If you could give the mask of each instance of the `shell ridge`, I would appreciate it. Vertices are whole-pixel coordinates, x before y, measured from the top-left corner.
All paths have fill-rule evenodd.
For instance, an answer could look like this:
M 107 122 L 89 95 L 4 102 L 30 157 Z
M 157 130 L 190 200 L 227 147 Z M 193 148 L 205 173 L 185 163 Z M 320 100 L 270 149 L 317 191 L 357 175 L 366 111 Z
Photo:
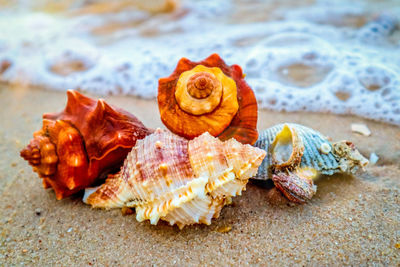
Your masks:
M 167 194 L 160 196 L 160 198 L 154 201 L 148 202 L 146 203 L 147 209 L 152 208 L 150 209 L 156 210 L 160 210 L 160 216 L 158 217 L 164 217 L 169 212 L 179 207 L 184 203 L 191 201 L 195 197 L 200 195 L 205 195 L 204 189 L 207 182 L 207 177 L 200 177 L 189 182 L 184 186 L 172 192 L 168 192 Z M 143 216 L 143 220 L 148 219 L 144 214 Z M 146 207 L 139 207 L 145 211 L 146 211 Z M 166 207 L 163 209 L 159 209 L 159 207 Z M 189 192 L 188 188 L 192 188 Z

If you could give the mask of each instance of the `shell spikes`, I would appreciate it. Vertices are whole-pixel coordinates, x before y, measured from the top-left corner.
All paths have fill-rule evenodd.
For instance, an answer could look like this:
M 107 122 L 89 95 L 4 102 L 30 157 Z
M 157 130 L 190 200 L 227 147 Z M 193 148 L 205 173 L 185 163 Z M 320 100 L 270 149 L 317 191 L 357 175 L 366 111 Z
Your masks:
M 72 90 L 67 90 L 68 101 L 64 110 L 59 113 L 43 114 L 43 128 L 34 133 L 34 137 L 26 148 L 21 151 L 20 155 L 32 165 L 33 169 L 43 180 L 44 188 L 52 187 L 56 194 L 57 199 L 62 199 L 91 185 L 102 175 L 119 168 L 122 164 L 124 159 L 136 142 L 152 132 L 148 129 L 133 115 L 123 110 L 110 106 L 103 100 L 94 100 Z
M 98 208 L 136 207 L 137 221 L 150 220 L 151 224 L 156 224 L 160 219 L 166 221 L 171 225 L 177 224 L 179 228 L 196 223 L 210 224 L 212 218 L 217 218 L 223 206 L 231 202 L 231 197 L 238 195 L 244 190 L 249 178 L 256 175 L 258 167 L 266 155 L 265 151 L 248 145 L 244 145 L 233 139 L 223 142 L 206 132 L 190 141 L 176 135 L 168 131 L 156 130 L 156 132 L 139 141 L 129 154 L 119 174 L 109 176 L 104 184 L 96 188 L 86 189 L 84 198 L 84 202 Z
M 362 156 L 351 142 L 343 141 L 332 143 L 320 133 L 304 126 L 292 123 L 287 123 L 274 126 L 264 131 L 254 146 L 267 150 L 267 155 L 259 169 L 258 175 L 253 178 L 263 180 L 272 179 L 275 185 L 290 201 L 298 203 L 303 203 L 312 198 L 316 191 L 316 186 L 312 183 L 320 174 L 331 175 L 335 173 L 353 173 L 368 164 L 368 160 Z
M 175 70 L 170 76 L 159 80 L 158 95 L 158 104 L 162 122 L 174 133 L 185 138 L 192 139 L 207 131 L 213 136 L 218 137 L 222 140 L 227 140 L 233 137 L 238 141 L 245 144 L 254 144 L 258 137 L 257 126 L 257 102 L 254 93 L 245 81 L 241 67 L 237 65 L 228 66 L 218 54 L 214 54 L 199 62 L 194 62 L 184 58 L 179 61 Z

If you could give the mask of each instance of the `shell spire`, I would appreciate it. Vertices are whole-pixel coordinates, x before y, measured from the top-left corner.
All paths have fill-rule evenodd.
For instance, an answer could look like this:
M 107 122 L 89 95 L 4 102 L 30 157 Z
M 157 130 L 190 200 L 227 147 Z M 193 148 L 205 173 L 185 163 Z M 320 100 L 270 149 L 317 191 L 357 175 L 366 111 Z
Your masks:
M 158 103 L 162 122 L 174 133 L 191 140 L 205 132 L 209 132 L 213 136 L 218 137 L 222 140 L 227 140 L 233 137 L 240 142 L 246 144 L 254 144 L 258 136 L 257 127 L 257 102 L 253 91 L 245 81 L 241 67 L 237 65 L 228 66 L 216 53 L 199 62 L 193 62 L 186 58 L 182 58 L 178 63 L 176 68 L 170 76 L 159 80 L 158 95 Z
M 368 160 L 362 156 L 352 143 L 347 141 L 343 141 L 332 143 L 320 133 L 314 130 L 304 126 L 292 123 L 286 123 L 271 127 L 263 132 L 254 146 L 267 150 L 267 155 L 260 167 L 257 175 L 255 179 L 263 180 L 272 179 L 275 185 L 290 201 L 298 203 L 303 203 L 311 199 L 316 192 L 316 187 L 313 182 L 320 174 L 329 175 L 336 173 L 354 173 L 368 164 Z
M 20 155 L 32 165 L 33 169 L 43 180 L 44 188 L 52 187 L 56 194 L 57 199 L 64 198 L 89 186 L 102 175 L 119 168 L 122 164 L 124 159 L 136 142 L 152 132 L 152 130 L 148 129 L 133 115 L 121 109 L 115 108 L 109 105 L 103 100 L 97 101 L 72 90 L 68 90 L 67 94 L 68 98 L 67 104 L 63 112 L 43 114 L 43 125 L 42 129 L 34 133 L 34 137 L 26 148 L 21 151 Z
M 104 184 L 96 188 L 90 188 L 85 191 L 84 202 L 96 208 L 110 208 L 135 207 L 138 221 L 150 220 L 151 224 L 156 224 L 160 219 L 166 221 L 171 225 L 177 224 L 179 228 L 196 223 L 210 224 L 212 218 L 217 218 L 223 206 L 229 203 L 232 197 L 239 195 L 245 189 L 248 179 L 256 174 L 258 168 L 266 154 L 263 150 L 248 145 L 244 145 L 233 139 L 223 142 L 206 132 L 190 141 L 167 131 L 157 130 L 156 132 L 139 141 L 129 154 L 118 174 L 109 176 Z

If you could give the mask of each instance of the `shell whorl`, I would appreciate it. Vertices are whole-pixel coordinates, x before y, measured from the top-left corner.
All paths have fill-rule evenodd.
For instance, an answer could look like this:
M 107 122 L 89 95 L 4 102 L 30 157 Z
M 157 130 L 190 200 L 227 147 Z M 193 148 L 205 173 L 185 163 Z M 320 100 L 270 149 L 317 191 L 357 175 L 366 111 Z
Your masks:
M 190 141 L 166 131 L 158 130 L 153 134 L 148 136 L 144 139 L 139 141 L 129 154 L 119 174 L 108 178 L 104 184 L 98 188 L 86 191 L 84 201 L 94 207 L 106 208 L 125 207 L 123 206 L 135 207 L 138 221 L 148 220 L 155 225 L 160 218 L 172 224 L 177 224 L 180 228 L 186 225 L 197 223 L 211 224 L 211 218 L 216 218 L 224 205 L 229 202 L 231 197 L 241 194 L 249 178 L 255 174 L 265 155 L 264 151 L 247 145 L 243 145 L 233 139 L 223 142 L 206 133 Z
M 217 78 L 216 80 L 216 77 L 210 73 L 206 72 L 201 72 L 194 74 L 190 77 L 188 82 L 187 85 L 188 94 L 197 99 L 202 99 L 208 97 L 214 90 L 218 90 L 221 86 L 221 84 Z
M 254 144 L 258 137 L 257 126 L 257 102 L 253 91 L 245 81 L 243 72 L 240 66 L 236 65 L 228 66 L 217 53 L 199 62 L 194 62 L 184 58 L 179 61 L 175 70 L 169 77 L 159 79 L 158 94 L 158 103 L 161 120 L 170 131 L 189 140 L 199 136 L 205 132 L 209 132 L 213 137 L 218 137 L 222 140 L 227 140 L 233 137 L 240 142 L 246 144 Z
M 29 145 L 20 152 L 21 157 L 28 161 L 31 166 L 32 164 L 34 171 L 38 173 L 40 177 L 44 178 L 53 175 L 56 171 L 58 161 L 58 157 L 56 151 L 56 147 L 50 140 L 47 136 L 43 135 L 42 131 L 39 131 L 34 134 L 35 138 L 31 140 Z
M 224 74 L 219 68 L 209 68 L 202 65 L 198 65 L 190 70 L 183 72 L 180 76 L 177 83 L 175 94 L 176 100 L 181 109 L 190 114 L 195 115 L 201 115 L 212 112 L 219 106 L 222 105 L 222 107 L 230 117 L 225 118 L 229 123 L 233 118 L 238 110 L 237 91 L 235 82 Z

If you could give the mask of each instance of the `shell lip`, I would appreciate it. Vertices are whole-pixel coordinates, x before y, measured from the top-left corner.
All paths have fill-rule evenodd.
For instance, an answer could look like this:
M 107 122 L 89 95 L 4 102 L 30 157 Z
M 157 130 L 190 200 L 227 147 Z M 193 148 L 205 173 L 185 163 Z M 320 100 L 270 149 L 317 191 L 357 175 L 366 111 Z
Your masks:
M 302 156 L 304 152 L 304 145 L 301 139 L 298 135 L 295 128 L 291 127 L 285 123 L 283 128 L 276 136 L 269 149 L 271 157 L 272 168 L 278 170 L 288 169 L 292 169 L 299 165 L 301 161 Z

